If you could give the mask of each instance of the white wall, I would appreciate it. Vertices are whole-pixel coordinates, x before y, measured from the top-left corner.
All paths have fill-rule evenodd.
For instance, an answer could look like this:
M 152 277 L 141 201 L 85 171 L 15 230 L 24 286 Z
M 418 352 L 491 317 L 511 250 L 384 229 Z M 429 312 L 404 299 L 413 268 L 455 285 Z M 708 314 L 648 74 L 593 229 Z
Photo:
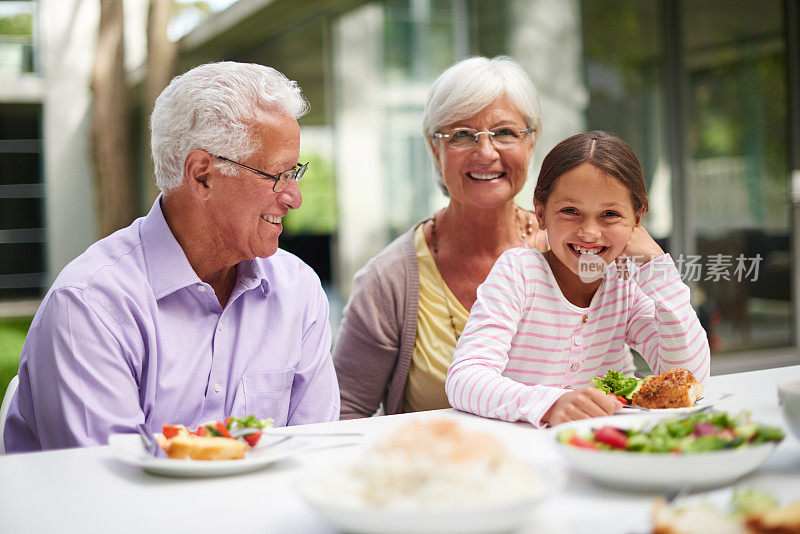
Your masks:
M 521 62 L 533 79 L 539 92 L 542 108 L 542 133 L 537 143 L 526 186 L 516 198 L 523 207 L 532 208 L 532 198 L 537 176 L 544 156 L 562 139 L 586 129 L 585 110 L 588 104 L 588 93 L 583 80 L 582 39 L 579 1 L 575 0 L 515 0 L 512 6 L 512 19 L 515 23 L 509 42 L 509 54 Z
M 45 195 L 45 223 L 47 230 L 47 253 L 46 264 L 49 286 L 64 266 L 97 239 L 96 211 L 91 160 L 90 130 L 91 122 L 91 74 L 95 51 L 99 17 L 99 0 L 40 0 L 41 60 L 44 89 L 43 100 L 43 120 Z M 142 62 L 144 57 L 144 25 L 146 21 L 146 0 L 125 0 L 127 60 L 125 64 L 130 68 Z
M 382 71 L 383 12 L 380 5 L 368 4 L 342 16 L 336 23 L 333 36 L 333 70 L 336 89 L 334 115 L 336 167 L 339 222 L 335 279 L 345 295 L 349 293 L 354 274 L 367 260 L 384 246 L 387 240 L 385 179 L 382 173 L 383 163 L 381 134 L 383 130 Z

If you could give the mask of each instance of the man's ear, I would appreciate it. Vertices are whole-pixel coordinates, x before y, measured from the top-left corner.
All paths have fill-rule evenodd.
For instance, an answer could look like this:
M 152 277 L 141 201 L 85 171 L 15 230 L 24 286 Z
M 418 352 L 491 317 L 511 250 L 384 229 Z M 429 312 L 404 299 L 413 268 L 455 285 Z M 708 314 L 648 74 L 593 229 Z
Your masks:
M 210 193 L 212 182 L 212 164 L 211 157 L 207 152 L 200 150 L 194 150 L 189 153 L 184 161 L 183 178 L 184 182 L 188 185 L 190 190 L 199 195 L 205 197 Z
M 546 229 L 544 218 L 544 204 L 534 199 L 534 206 L 535 214 L 539 228 L 539 229 L 544 230 Z

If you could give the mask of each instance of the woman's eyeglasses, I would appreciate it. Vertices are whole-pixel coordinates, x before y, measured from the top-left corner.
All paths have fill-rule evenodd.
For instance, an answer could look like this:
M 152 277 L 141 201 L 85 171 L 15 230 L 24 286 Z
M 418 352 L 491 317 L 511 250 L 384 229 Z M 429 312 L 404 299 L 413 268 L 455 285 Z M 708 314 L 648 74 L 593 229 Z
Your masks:
M 485 134 L 489 135 L 489 139 L 495 147 L 500 149 L 512 147 L 522 141 L 526 136 L 532 132 L 532 128 L 520 129 L 512 127 L 498 127 L 493 129 L 484 131 L 479 131 L 468 128 L 460 128 L 454 129 L 448 132 L 437 132 L 433 134 L 433 138 L 440 139 L 445 139 L 448 147 L 462 149 L 472 148 L 478 144 L 480 135 Z
M 289 169 L 283 171 L 276 176 L 245 165 L 222 156 L 209 153 L 213 158 L 230 163 L 250 171 L 262 178 L 274 181 L 273 188 L 274 192 L 279 193 L 285 190 L 288 184 L 292 181 L 296 183 L 300 181 L 306 170 L 309 164 L 308 162 L 304 164 L 299 164 Z

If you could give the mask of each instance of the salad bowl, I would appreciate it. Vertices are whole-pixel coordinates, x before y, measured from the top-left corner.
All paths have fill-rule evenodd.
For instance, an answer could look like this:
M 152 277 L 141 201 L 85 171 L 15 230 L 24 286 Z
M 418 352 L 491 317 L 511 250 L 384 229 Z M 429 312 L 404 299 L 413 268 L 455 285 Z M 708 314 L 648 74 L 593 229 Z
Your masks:
M 595 430 L 608 426 L 618 429 L 640 429 L 665 420 L 664 416 L 655 416 L 648 413 L 624 416 L 614 416 L 576 421 L 556 426 L 551 430 L 557 449 L 572 469 L 588 476 L 597 483 L 619 489 L 661 491 L 679 486 L 689 485 L 695 488 L 709 488 L 728 484 L 756 470 L 772 453 L 777 443 L 773 441 L 764 443 L 704 452 L 643 452 L 637 451 L 593 449 L 564 442 L 564 436 L 572 432 L 577 436 L 588 434 Z

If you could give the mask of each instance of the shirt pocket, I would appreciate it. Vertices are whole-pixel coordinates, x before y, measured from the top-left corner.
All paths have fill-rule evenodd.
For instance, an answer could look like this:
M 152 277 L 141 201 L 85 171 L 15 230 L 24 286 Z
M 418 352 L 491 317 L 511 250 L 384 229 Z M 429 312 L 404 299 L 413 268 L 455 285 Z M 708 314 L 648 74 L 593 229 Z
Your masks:
M 273 418 L 275 426 L 286 426 L 294 373 L 294 369 L 278 371 L 262 371 L 245 374 L 242 379 L 242 383 L 245 396 L 245 408 L 247 414 L 252 414 L 259 418 Z

